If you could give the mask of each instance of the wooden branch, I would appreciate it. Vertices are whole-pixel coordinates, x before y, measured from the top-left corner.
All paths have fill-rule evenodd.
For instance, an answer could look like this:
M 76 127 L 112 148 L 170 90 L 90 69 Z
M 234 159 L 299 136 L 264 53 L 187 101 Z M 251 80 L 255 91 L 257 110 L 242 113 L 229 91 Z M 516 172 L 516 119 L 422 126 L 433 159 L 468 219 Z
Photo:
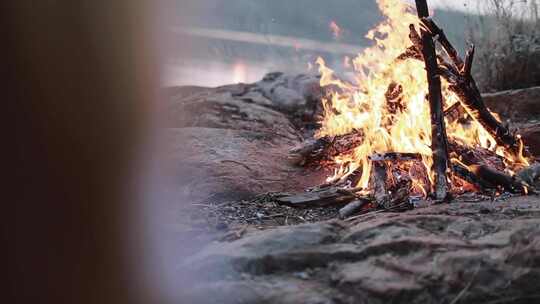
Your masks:
M 454 161 L 452 161 L 452 171 L 458 176 L 464 180 L 474 185 L 482 191 L 486 191 L 488 189 L 495 189 L 496 187 L 494 184 L 490 183 L 479 178 L 472 172 L 466 167 L 459 163 Z
M 383 206 L 388 199 L 388 194 L 386 186 L 387 176 L 387 168 L 384 162 L 378 161 L 372 161 L 372 167 L 370 177 L 370 181 L 372 184 L 371 188 L 374 194 L 375 199 L 378 205 Z
M 434 196 L 438 200 L 443 200 L 447 198 L 449 190 L 446 173 L 448 166 L 448 155 L 446 130 L 443 112 L 443 107 L 441 85 L 441 81 L 438 72 L 438 62 L 434 42 L 432 37 L 425 29 L 421 29 L 421 38 L 422 52 L 426 68 L 429 92 L 429 99 L 431 115 L 432 135 L 432 140 L 433 164 L 432 169 L 435 174 Z M 417 11 L 420 18 L 428 18 L 429 12 L 426 0 L 416 0 Z
M 346 204 L 357 198 L 355 194 L 345 194 L 341 192 L 336 188 L 332 188 L 324 191 L 314 192 L 308 192 L 277 198 L 276 202 L 282 205 L 286 205 L 286 206 L 303 208 L 310 207 L 323 207 L 342 204 Z
M 427 16 L 421 18 L 422 25 L 433 37 L 437 37 L 437 41 L 441 44 L 443 48 L 449 57 L 458 69 L 458 70 L 462 70 L 464 65 L 463 61 L 460 57 L 457 51 L 449 41 L 444 32 L 432 19 Z
M 458 101 L 444 111 L 444 115 L 448 121 L 449 122 L 454 122 L 462 118 L 465 113 L 465 111 L 461 105 L 462 104 Z
M 366 199 L 358 199 L 351 202 L 344 207 L 339 210 L 339 216 L 342 220 L 347 218 L 362 210 L 365 206 L 371 202 L 370 200 Z
M 413 208 L 413 207 L 409 202 L 410 195 L 411 191 L 412 182 L 409 180 L 400 184 L 395 190 L 390 192 L 387 197 L 382 204 L 382 207 L 386 210 L 397 210 L 395 211 L 403 210 L 407 210 Z M 398 206 L 402 206 L 399 209 Z
M 492 135 L 499 145 L 508 149 L 517 155 L 520 151 L 520 142 L 510 131 L 506 126 L 496 119 L 486 106 L 479 91 L 473 88 L 466 79 L 460 76 L 455 77 L 455 75 L 450 76 L 444 73 L 440 73 L 450 84 L 449 89 L 455 93 L 459 97 L 461 104 L 467 112 L 472 118 L 483 126 L 486 131 Z
M 470 116 L 484 127 L 484 129 L 494 137 L 498 144 L 510 150 L 516 155 L 520 153 L 520 141 L 512 134 L 508 128 L 495 118 L 486 106 L 479 90 L 471 73 L 471 69 L 474 57 L 474 46 L 471 47 L 467 55 L 466 63 L 461 59 L 455 49 L 445 36 L 443 31 L 439 28 L 433 20 L 429 18 L 422 18 L 422 25 L 428 30 L 431 35 L 438 35 L 438 40 L 453 62 L 456 68 L 443 64 L 439 66 L 438 73 L 450 83 L 449 89 L 459 96 L 461 104 Z
M 415 46 L 411 46 L 407 48 L 405 52 L 404 52 L 400 55 L 397 58 L 398 61 L 404 61 L 410 59 L 423 60 L 423 58 L 421 54 Z
M 461 71 L 462 76 L 466 79 L 468 85 L 473 80 L 472 74 L 472 66 L 474 59 L 475 49 L 475 45 L 471 44 L 466 54 L 465 64 L 464 65 L 462 73 Z
M 348 153 L 361 144 L 363 140 L 363 135 L 359 132 L 354 132 L 349 134 L 331 137 L 327 136 L 314 140 L 306 141 L 303 146 L 293 149 L 288 153 L 292 156 L 297 154 L 300 158 L 297 162 L 297 164 L 302 165 L 314 163 L 324 160 L 330 160 L 334 157 L 341 154 Z
M 506 166 L 504 163 L 504 157 L 500 156 L 493 151 L 480 147 L 469 147 L 469 146 L 460 144 L 454 141 L 449 141 L 449 151 L 456 154 L 455 155 L 458 159 L 466 165 L 485 165 L 496 169 L 497 170 L 503 170 Z
M 494 169 L 490 167 L 483 165 L 472 165 L 467 168 L 480 179 L 486 182 L 493 184 L 502 188 L 507 191 L 514 193 L 527 193 L 528 191 L 527 185 L 526 185 L 517 179 L 500 171 Z

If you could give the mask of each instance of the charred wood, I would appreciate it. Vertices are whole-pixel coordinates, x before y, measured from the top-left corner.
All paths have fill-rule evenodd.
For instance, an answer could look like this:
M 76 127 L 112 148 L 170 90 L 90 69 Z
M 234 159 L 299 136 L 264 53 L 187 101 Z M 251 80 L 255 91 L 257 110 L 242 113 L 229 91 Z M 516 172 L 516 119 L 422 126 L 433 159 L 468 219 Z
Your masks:
M 451 123 L 459 120 L 464 116 L 465 112 L 460 102 L 456 102 L 451 106 L 447 108 L 444 112 L 444 115 L 449 123 Z
M 371 187 L 376 201 L 379 206 L 384 206 L 389 199 L 389 197 L 386 185 L 387 183 L 387 168 L 384 162 L 378 161 L 373 161 L 371 171 L 370 177 Z
M 459 163 L 453 161 L 452 164 L 452 169 L 454 173 L 462 179 L 475 186 L 482 191 L 484 191 L 488 189 L 494 189 L 497 187 L 493 184 L 483 180 L 478 177 L 466 167 Z
M 450 42 L 442 29 L 430 18 L 426 15 L 421 18 L 423 28 L 427 30 L 432 36 L 436 38 L 443 48 L 456 67 L 460 70 L 462 70 L 464 65 L 463 61 L 460 57 L 457 51 Z
M 511 133 L 509 129 L 496 118 L 493 115 L 486 106 L 479 90 L 471 73 L 472 66 L 474 58 L 474 45 L 471 46 L 467 54 L 465 62 L 463 61 L 454 47 L 449 41 L 441 28 L 430 18 L 422 18 L 422 25 L 432 36 L 436 36 L 438 41 L 446 52 L 456 68 L 451 67 L 449 64 L 440 64 L 439 69 L 439 74 L 449 82 L 449 88 L 459 97 L 461 104 L 469 115 L 486 129 L 496 140 L 499 145 L 507 148 L 517 155 L 520 151 L 520 141 Z
M 461 145 L 454 141 L 449 141 L 449 150 L 452 154 L 454 156 L 467 165 L 485 165 L 502 171 L 505 167 L 504 158 L 494 152 L 487 149 L 481 147 L 477 147 L 473 148 L 466 145 Z
M 367 206 L 367 205 L 371 203 L 371 201 L 367 199 L 356 199 L 348 204 L 344 207 L 339 210 L 339 215 L 340 219 L 345 219 L 359 212 Z
M 528 189 L 526 185 L 522 182 L 515 178 L 505 173 L 484 165 L 471 165 L 467 168 L 481 180 L 485 182 L 493 184 L 507 191 L 514 193 L 527 193 Z
M 390 191 L 386 198 L 385 198 L 384 202 L 379 203 L 381 207 L 386 210 L 401 211 L 412 209 L 414 207 L 410 203 L 411 186 L 412 184 L 410 180 L 407 180 L 400 183 L 394 190 Z
M 468 85 L 470 84 L 473 78 L 472 77 L 472 66 L 474 59 L 475 50 L 475 46 L 476 45 L 472 44 L 467 52 L 465 61 L 464 66 L 462 72 L 462 74 L 466 81 Z
M 396 60 L 400 61 L 404 61 L 410 59 L 422 60 L 423 59 L 422 55 L 418 49 L 414 46 L 410 46 L 410 47 L 406 49 L 406 51 L 399 55 L 396 59 Z
M 294 149 L 289 151 L 289 155 L 296 155 L 300 157 L 295 164 L 302 165 L 310 164 L 325 160 L 331 160 L 333 157 L 350 152 L 357 147 L 363 142 L 363 135 L 359 132 L 356 131 L 349 134 L 336 136 L 327 136 L 314 140 L 306 141 L 303 146 Z
M 398 61 L 404 61 L 410 59 L 423 60 L 421 38 L 413 24 L 409 24 L 409 38 L 413 45 L 409 47 L 401 54 L 395 59 Z
M 421 49 L 425 64 L 428 83 L 429 94 L 428 97 L 430 106 L 432 133 L 432 143 L 433 163 L 432 170 L 435 174 L 434 195 L 437 200 L 443 200 L 447 198 L 449 189 L 446 172 L 448 167 L 448 147 L 446 130 L 444 118 L 441 80 L 438 71 L 438 60 L 432 35 L 425 29 L 421 29 Z M 425 18 L 429 17 L 428 5 L 426 0 L 416 0 L 416 4 L 419 18 Z
M 405 109 L 403 102 L 402 104 L 403 96 L 403 89 L 402 85 L 392 82 L 388 87 L 385 96 L 386 101 L 388 110 L 391 114 L 395 114 L 399 111 L 404 111 Z M 391 123 L 391 121 L 388 122 Z

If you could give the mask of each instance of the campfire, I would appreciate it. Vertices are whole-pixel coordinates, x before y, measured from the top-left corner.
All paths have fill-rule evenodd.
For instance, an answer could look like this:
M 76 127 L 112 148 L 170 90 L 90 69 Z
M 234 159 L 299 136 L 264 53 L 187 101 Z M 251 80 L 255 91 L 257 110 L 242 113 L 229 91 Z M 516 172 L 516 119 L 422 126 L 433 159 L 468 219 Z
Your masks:
M 505 193 L 534 194 L 533 181 L 539 174 L 538 165 L 531 165 L 532 161 L 520 136 L 511 131 L 498 114 L 490 111 L 485 104 L 471 72 L 474 60 L 475 48 L 472 44 L 462 59 L 443 31 L 430 16 L 426 1 L 416 0 L 417 10 L 400 0 L 378 0 L 379 8 L 387 19 L 366 35 L 376 43 L 352 60 L 355 82 L 341 80 L 325 63 L 321 57 L 317 60 L 321 77 L 321 85 L 331 91 L 323 102 L 324 113 L 314 140 L 293 152 L 303 155 L 303 164 L 334 168 L 326 183 L 304 194 L 279 198 L 282 203 L 296 206 L 303 205 L 348 204 L 340 212 L 343 218 L 362 210 L 411 208 L 413 200 L 447 201 L 464 193 L 488 194 L 493 197 Z

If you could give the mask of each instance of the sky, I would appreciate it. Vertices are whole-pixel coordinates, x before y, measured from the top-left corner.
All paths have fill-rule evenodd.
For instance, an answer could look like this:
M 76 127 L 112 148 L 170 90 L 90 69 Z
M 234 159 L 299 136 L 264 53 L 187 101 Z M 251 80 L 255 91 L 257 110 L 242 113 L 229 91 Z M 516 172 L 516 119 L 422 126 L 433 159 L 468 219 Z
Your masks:
M 440 7 L 448 7 L 456 9 L 463 9 L 465 4 L 472 2 L 468 0 L 432 0 L 428 2 L 431 3 L 435 6 Z
M 477 8 L 479 2 L 482 2 L 478 0 L 428 0 L 428 4 L 430 4 L 435 7 L 449 8 L 468 11 L 473 10 L 474 12 Z M 528 8 L 528 4 L 535 1 L 540 5 L 540 0 L 514 0 L 518 8 Z M 413 0 L 407 0 L 413 2 Z

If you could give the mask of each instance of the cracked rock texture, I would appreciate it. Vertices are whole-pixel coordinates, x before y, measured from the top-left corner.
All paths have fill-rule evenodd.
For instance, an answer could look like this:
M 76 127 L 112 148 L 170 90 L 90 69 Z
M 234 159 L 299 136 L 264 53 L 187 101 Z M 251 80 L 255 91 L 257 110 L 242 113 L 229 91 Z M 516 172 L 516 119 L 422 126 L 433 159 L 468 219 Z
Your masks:
M 314 115 L 320 103 L 321 90 L 318 84 L 319 77 L 304 75 L 290 76 L 279 73 L 269 73 L 260 82 L 253 84 L 240 84 L 215 88 L 187 87 L 167 89 L 170 101 L 167 107 L 167 140 L 169 148 L 168 157 L 175 166 L 169 168 L 173 176 L 177 176 L 177 184 L 185 196 L 194 201 L 218 201 L 243 199 L 266 192 L 277 191 L 298 191 L 320 183 L 324 180 L 324 172 L 307 172 L 303 169 L 294 166 L 292 161 L 288 159 L 288 151 L 303 142 L 303 136 L 300 132 L 301 127 L 313 123 Z
M 183 297 L 191 303 L 412 303 L 537 303 L 540 299 L 540 203 L 537 198 L 522 197 L 500 202 L 472 203 L 457 203 L 431 207 L 401 214 L 378 214 L 352 222 L 328 222 L 280 228 L 250 234 L 239 240 L 228 243 L 214 243 L 182 263 L 180 270 L 191 275 Z

